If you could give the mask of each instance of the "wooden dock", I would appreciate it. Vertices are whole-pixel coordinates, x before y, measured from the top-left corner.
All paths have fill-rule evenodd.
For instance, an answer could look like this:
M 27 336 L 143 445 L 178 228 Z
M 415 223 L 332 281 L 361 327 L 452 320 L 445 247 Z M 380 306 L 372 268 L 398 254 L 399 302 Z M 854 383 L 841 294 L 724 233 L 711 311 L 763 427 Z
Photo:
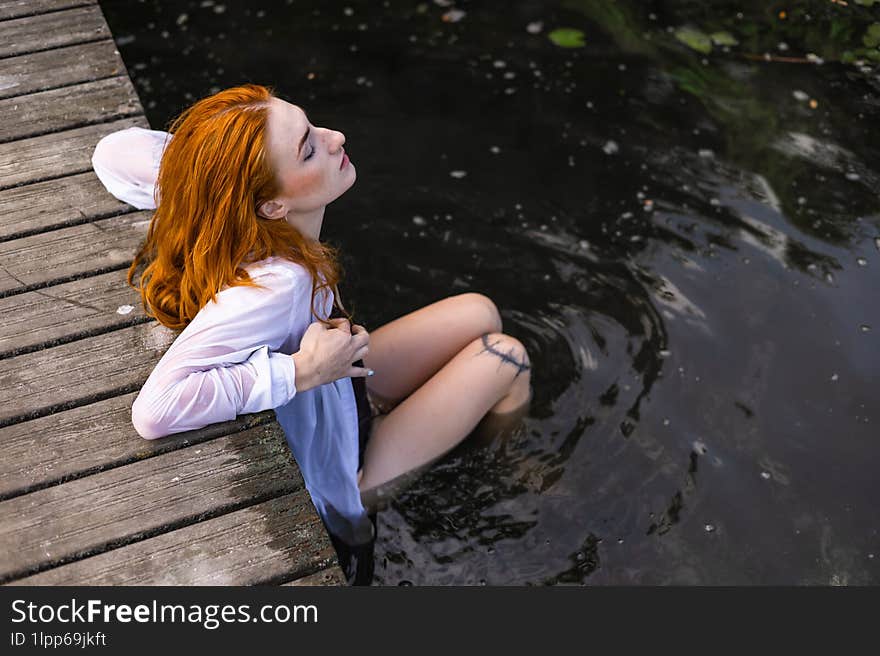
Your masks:
M 0 0 L 0 403 L 0 583 L 16 585 L 157 585 L 344 584 L 336 557 L 271 410 L 150 442 L 139 437 L 130 421 L 135 395 L 176 334 L 145 316 L 138 293 L 127 285 L 126 272 L 152 216 L 113 199 L 92 172 L 90 158 L 95 145 L 103 135 L 133 125 L 150 127 L 96 0 Z

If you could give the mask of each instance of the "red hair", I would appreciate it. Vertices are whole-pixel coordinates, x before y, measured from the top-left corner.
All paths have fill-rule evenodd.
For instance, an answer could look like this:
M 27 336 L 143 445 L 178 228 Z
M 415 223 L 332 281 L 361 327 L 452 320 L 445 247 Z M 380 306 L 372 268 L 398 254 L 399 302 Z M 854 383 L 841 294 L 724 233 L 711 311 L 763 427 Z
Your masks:
M 182 330 L 225 285 L 263 287 L 252 281 L 243 265 L 275 255 L 303 265 L 312 275 L 312 312 L 318 290 L 336 288 L 342 273 L 336 248 L 309 240 L 284 220 L 264 219 L 255 213 L 259 204 L 276 196 L 281 188 L 268 160 L 266 131 L 271 88 L 252 84 L 226 89 L 196 102 L 173 121 L 168 131 L 174 134 L 161 159 L 157 184 L 158 203 L 146 237 L 128 271 L 128 284 L 139 291 L 147 313 L 172 330 Z M 138 287 L 132 283 L 139 264 L 145 264 Z M 336 295 L 335 304 L 351 319 Z M 330 326 L 329 322 L 315 313 L 321 323 Z M 319 271 L 325 280 L 319 284 Z

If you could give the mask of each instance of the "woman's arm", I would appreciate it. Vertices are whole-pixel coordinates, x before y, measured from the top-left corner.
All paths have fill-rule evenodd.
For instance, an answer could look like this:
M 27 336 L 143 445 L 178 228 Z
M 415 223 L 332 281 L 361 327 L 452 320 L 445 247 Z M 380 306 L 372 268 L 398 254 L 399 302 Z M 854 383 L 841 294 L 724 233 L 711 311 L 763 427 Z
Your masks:
M 273 270 L 251 277 L 267 289 L 237 286 L 226 288 L 218 294 L 216 302 L 209 302 L 183 331 L 159 361 L 140 391 L 132 406 L 132 424 L 142 437 L 152 439 L 179 432 L 197 429 L 209 424 L 234 419 L 237 415 L 257 412 L 284 405 L 297 393 L 295 360 L 291 355 L 277 352 L 290 333 L 293 316 L 309 311 L 310 285 L 292 273 Z
M 118 199 L 140 209 L 156 209 L 155 187 L 161 158 L 165 148 L 172 135 L 163 131 L 149 130 L 138 127 L 131 127 L 107 135 L 100 140 L 96 146 L 92 158 L 93 169 L 107 190 Z

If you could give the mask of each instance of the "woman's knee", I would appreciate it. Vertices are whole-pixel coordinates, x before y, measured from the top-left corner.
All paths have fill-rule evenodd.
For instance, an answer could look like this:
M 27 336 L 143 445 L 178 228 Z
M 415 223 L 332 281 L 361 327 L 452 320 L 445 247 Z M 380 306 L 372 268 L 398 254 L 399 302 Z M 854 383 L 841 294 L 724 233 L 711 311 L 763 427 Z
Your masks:
M 475 292 L 466 292 L 468 293 L 459 294 L 458 298 L 475 308 L 481 319 L 480 323 L 485 332 L 494 333 L 500 333 L 503 328 L 500 312 L 494 302 L 487 296 L 483 294 Z
M 528 352 L 524 345 L 517 339 L 509 335 L 499 332 L 490 332 L 473 341 L 470 347 L 476 349 L 475 357 L 491 358 L 497 365 L 499 371 L 506 371 L 514 373 L 514 379 L 524 376 L 530 377 L 531 364 Z

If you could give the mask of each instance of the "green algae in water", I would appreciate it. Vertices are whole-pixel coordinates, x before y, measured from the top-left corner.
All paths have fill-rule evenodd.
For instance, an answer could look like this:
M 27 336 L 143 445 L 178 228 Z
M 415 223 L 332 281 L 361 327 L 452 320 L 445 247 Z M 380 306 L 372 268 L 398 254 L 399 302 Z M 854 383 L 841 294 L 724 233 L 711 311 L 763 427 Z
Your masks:
M 710 37 L 700 30 L 694 27 L 684 26 L 675 31 L 675 35 L 676 39 L 693 49 L 705 54 L 711 53 L 712 49 L 712 43 Z
M 585 47 L 584 35 L 583 31 L 572 28 L 559 28 L 549 33 L 548 38 L 555 44 L 561 47 L 568 48 Z

